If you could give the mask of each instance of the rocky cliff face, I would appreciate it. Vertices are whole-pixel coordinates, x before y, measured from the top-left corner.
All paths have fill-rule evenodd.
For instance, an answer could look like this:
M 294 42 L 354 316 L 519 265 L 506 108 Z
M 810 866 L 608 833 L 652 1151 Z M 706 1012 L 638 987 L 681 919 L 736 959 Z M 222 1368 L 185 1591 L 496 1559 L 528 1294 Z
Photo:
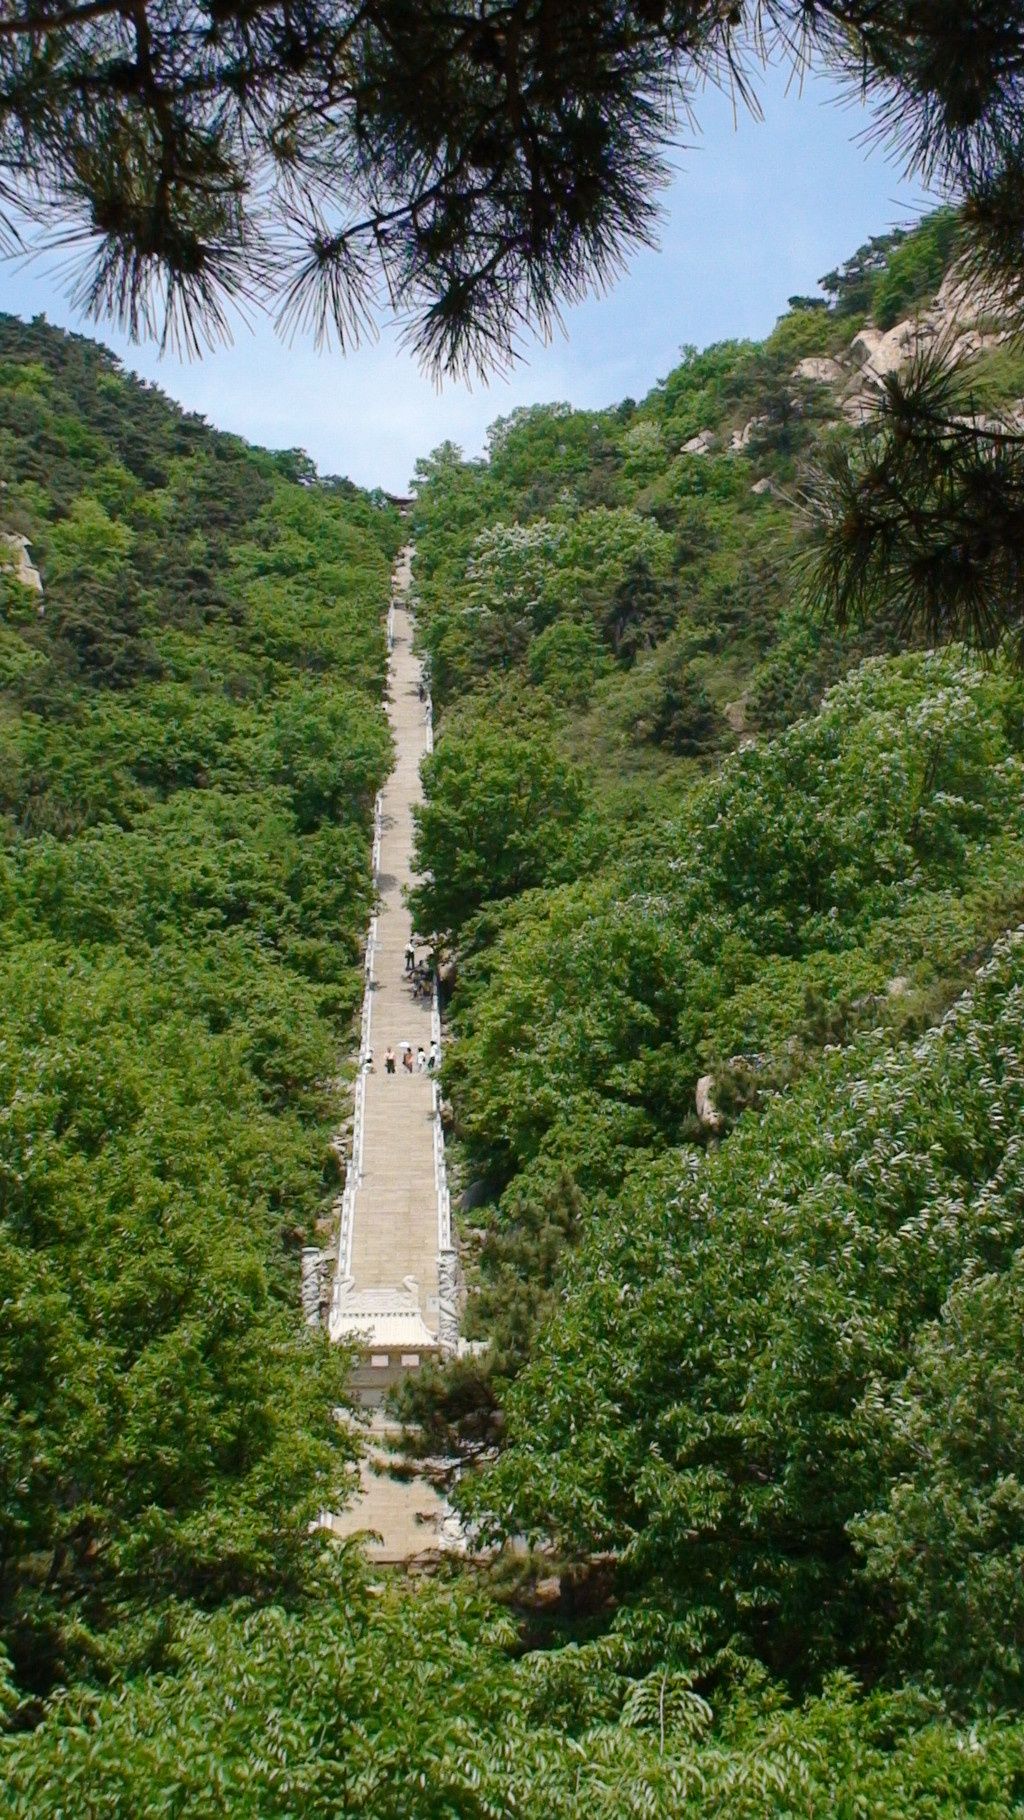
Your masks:
M 957 363 L 998 345 L 1006 339 L 998 297 L 972 288 L 955 266 L 948 272 L 933 302 L 885 331 L 866 320 L 853 337 L 843 357 L 809 357 L 798 362 L 793 371 L 794 378 L 827 385 L 835 391 L 843 416 L 853 424 L 868 417 L 887 376 L 905 369 L 919 353 L 939 348 L 951 363 Z M 1006 421 L 1014 427 L 1024 421 L 1024 399 Z
M 789 373 L 794 386 L 787 407 L 797 418 L 806 412 L 809 386 L 818 389 L 817 415 L 858 425 L 870 419 L 889 376 L 906 370 L 917 356 L 935 349 L 951 364 L 958 364 L 1002 346 L 1009 338 L 998 296 L 972 285 L 957 266 L 949 268 L 935 296 L 888 328 L 879 327 L 869 318 L 862 321 L 846 344 L 827 352 L 810 353 L 796 360 Z M 771 418 L 762 412 L 738 421 L 703 427 L 680 446 L 686 456 L 747 455 L 759 459 L 771 437 Z M 1024 431 L 1024 399 L 1008 399 L 998 415 L 975 418 L 982 427 Z M 774 489 L 770 478 L 761 477 L 752 490 L 763 494 Z

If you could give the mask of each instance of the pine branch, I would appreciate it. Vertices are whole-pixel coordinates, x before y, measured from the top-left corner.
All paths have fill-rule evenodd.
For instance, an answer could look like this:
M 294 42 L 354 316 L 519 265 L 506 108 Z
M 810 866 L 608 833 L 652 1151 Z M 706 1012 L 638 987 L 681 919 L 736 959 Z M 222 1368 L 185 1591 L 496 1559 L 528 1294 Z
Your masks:
M 1018 663 L 1024 662 L 1024 436 L 1011 424 L 993 424 L 957 407 L 964 381 L 941 348 L 915 360 L 908 372 L 887 377 L 876 415 L 852 447 L 848 439 L 835 439 L 808 490 L 806 501 L 816 527 L 816 543 L 807 561 L 806 587 L 812 603 L 838 625 L 881 619 L 903 640 L 963 640 L 989 651 L 1006 641 Z

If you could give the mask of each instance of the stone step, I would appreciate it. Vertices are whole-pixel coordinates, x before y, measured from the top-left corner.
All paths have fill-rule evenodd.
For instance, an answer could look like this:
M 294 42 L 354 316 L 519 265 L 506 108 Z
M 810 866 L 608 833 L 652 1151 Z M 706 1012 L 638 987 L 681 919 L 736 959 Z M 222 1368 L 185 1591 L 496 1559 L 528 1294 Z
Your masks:
M 412 648 L 413 620 L 401 596 L 400 569 L 396 570 L 393 649 L 389 661 L 387 710 L 395 744 L 395 765 L 382 793 L 377 910 L 374 943 L 369 958 L 374 976 L 368 995 L 373 1069 L 363 1076 L 362 1176 L 355 1194 L 352 1223 L 350 1300 L 370 1292 L 401 1291 L 406 1278 L 415 1278 L 424 1334 L 435 1348 L 439 1311 L 438 1200 L 435 1174 L 434 1081 L 426 1072 L 407 1073 L 401 1066 L 400 1047 L 404 1041 L 429 1053 L 433 1025 L 431 1001 L 414 997 L 404 958 L 412 930 L 402 888 L 413 881 L 414 805 L 423 800 L 419 766 L 427 747 L 427 725 L 419 691 L 422 671 Z M 389 1047 L 394 1049 L 399 1063 L 394 1077 L 385 1074 L 384 1057 Z M 339 1304 L 339 1332 L 345 1321 L 343 1302 Z

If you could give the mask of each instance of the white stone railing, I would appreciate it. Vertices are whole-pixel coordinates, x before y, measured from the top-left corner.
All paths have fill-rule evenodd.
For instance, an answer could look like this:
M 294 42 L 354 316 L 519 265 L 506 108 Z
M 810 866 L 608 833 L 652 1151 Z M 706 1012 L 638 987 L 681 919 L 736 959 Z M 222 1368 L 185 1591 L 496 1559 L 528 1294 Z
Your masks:
M 372 871 L 372 879 L 375 892 L 379 881 L 382 834 L 383 812 L 383 793 L 379 791 L 375 799 L 374 812 L 374 834 L 371 859 Z
M 440 1013 L 440 998 L 438 977 L 435 970 L 433 984 L 431 1010 L 431 1039 L 437 1050 L 438 1060 L 440 1060 L 442 1039 L 442 1029 Z
M 433 1086 L 434 1140 L 434 1170 L 438 1212 L 438 1249 L 442 1251 L 451 1248 L 451 1216 L 450 1193 L 448 1185 L 441 1108 L 441 1092 L 439 1084 L 435 1082 Z
M 438 1247 L 440 1253 L 451 1248 L 451 1217 L 450 1194 L 448 1186 L 441 1104 L 440 1082 L 436 1078 L 433 1083 L 433 1139 L 435 1186 L 438 1204 Z M 439 978 L 435 968 L 433 980 L 431 1004 L 431 1043 L 437 1058 L 435 1066 L 440 1066 L 442 1050 L 442 1026 L 441 1022 Z
M 435 1079 L 433 1083 L 433 1138 L 435 1189 L 437 1198 L 439 1311 L 438 1322 L 438 1337 L 442 1353 L 452 1355 L 458 1351 L 458 1261 L 452 1238 L 451 1199 L 448 1181 L 442 1114 L 442 1097 L 440 1083 Z M 439 1066 L 442 1047 L 439 978 L 435 968 L 431 1004 L 431 1039 Z M 432 701 L 428 694 L 425 706 L 425 744 L 427 755 L 434 751 Z
M 339 1237 L 337 1267 L 334 1289 L 335 1297 L 340 1283 L 351 1275 L 355 1204 L 357 1185 L 355 1173 L 350 1164 L 346 1172 L 345 1188 L 338 1204 L 339 1218 Z
M 366 1077 L 368 1063 L 372 1054 L 372 1015 L 375 957 L 377 946 L 377 914 L 370 919 L 365 952 L 364 969 L 365 984 L 362 1008 L 356 1082 L 354 1090 L 351 1152 L 347 1162 L 344 1190 L 333 1206 L 338 1219 L 337 1271 L 332 1292 L 332 1309 L 336 1306 L 343 1281 L 351 1276 L 356 1194 L 363 1179 L 364 1162 Z M 373 882 L 375 891 L 379 876 L 382 821 L 382 793 L 377 794 L 374 812 L 374 837 L 372 861 Z

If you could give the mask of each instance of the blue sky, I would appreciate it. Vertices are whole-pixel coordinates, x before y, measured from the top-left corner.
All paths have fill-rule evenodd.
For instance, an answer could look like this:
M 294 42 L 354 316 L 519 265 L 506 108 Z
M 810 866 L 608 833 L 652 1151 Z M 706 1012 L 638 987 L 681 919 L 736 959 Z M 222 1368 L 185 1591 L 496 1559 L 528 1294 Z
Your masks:
M 520 404 L 559 399 L 594 407 L 641 395 L 676 362 L 680 345 L 767 333 L 791 293 L 813 291 L 817 278 L 855 250 L 870 234 L 917 216 L 925 201 L 878 149 L 868 153 L 861 141 L 866 121 L 860 110 L 836 103 L 836 91 L 820 77 L 806 80 L 801 91 L 777 69 L 762 83 L 764 121 L 734 115 L 730 98 L 711 90 L 699 99 L 700 134 L 674 154 L 674 182 L 666 193 L 660 251 L 640 255 L 609 295 L 590 298 L 566 316 L 566 335 L 531 347 L 511 376 L 484 386 L 448 382 L 438 391 L 387 329 L 378 342 L 349 355 L 316 353 L 310 343 L 282 344 L 269 324 L 238 325 L 234 345 L 189 365 L 85 324 L 69 309 L 58 273 L 43 263 L 0 266 L 0 308 L 28 316 L 44 311 L 49 320 L 107 340 L 130 366 L 218 426 L 270 446 L 303 446 L 325 472 L 344 473 L 361 484 L 404 490 L 416 458 L 449 437 L 473 455 L 482 449 L 487 424 Z

